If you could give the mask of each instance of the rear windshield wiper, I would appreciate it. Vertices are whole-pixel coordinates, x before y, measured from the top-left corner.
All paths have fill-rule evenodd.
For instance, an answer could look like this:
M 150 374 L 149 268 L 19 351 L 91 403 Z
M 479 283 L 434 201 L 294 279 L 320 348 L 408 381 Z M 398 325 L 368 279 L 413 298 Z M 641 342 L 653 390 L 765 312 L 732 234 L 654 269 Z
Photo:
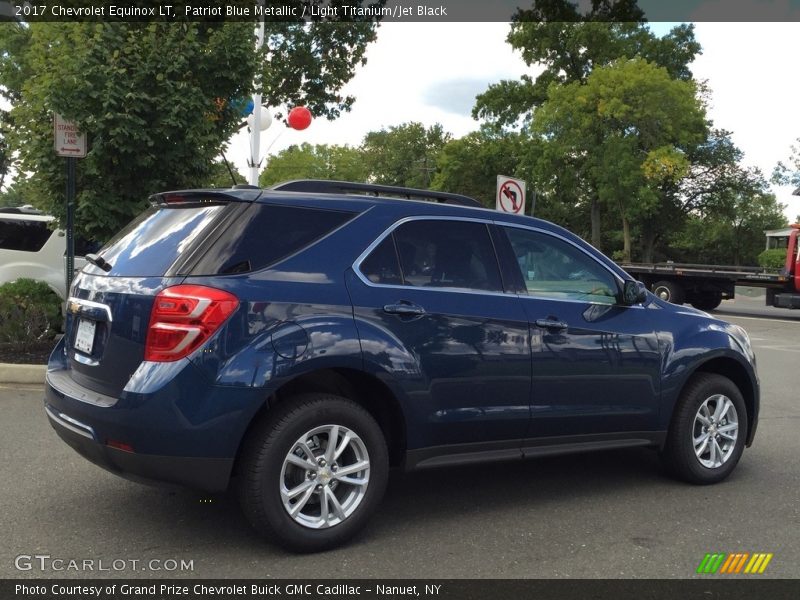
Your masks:
M 112 269 L 112 265 L 105 260 L 100 256 L 96 254 L 86 254 L 85 259 L 94 265 L 98 267 L 106 272 L 108 272 Z

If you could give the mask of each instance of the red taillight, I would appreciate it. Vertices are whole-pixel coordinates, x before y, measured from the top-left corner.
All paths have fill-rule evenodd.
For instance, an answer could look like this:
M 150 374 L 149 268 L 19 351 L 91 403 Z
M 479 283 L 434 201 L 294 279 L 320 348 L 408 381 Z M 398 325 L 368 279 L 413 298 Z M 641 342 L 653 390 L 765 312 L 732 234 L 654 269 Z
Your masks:
M 238 307 L 238 299 L 229 292 L 209 287 L 193 285 L 177 285 L 163 290 L 157 295 L 152 309 L 146 342 L 144 359 L 148 361 L 166 362 L 178 360 L 188 355 L 206 341 Z

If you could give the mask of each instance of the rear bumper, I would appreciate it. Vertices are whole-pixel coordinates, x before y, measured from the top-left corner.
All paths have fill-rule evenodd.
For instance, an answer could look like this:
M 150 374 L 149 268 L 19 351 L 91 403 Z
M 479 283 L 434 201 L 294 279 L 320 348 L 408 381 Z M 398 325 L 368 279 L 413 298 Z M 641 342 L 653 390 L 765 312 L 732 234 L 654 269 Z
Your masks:
M 74 380 L 64 358 L 63 339 L 51 356 L 45 383 L 44 407 L 49 421 L 59 436 L 77 452 L 100 467 L 126 478 L 147 483 L 172 484 L 207 491 L 220 491 L 227 488 L 241 441 L 251 421 L 264 404 L 264 393 L 261 389 L 213 385 L 187 360 L 182 366 L 167 362 L 162 370 L 153 362 L 140 385 L 131 385 L 116 396 L 105 395 L 80 384 Z M 114 446 L 130 447 L 132 452 Z
M 138 482 L 152 484 L 172 484 L 207 491 L 222 491 L 226 489 L 233 464 L 233 459 L 185 457 L 139 454 L 118 449 L 100 443 L 92 427 L 58 411 L 46 403 L 45 411 L 51 424 L 59 437 L 87 460 L 119 476 Z

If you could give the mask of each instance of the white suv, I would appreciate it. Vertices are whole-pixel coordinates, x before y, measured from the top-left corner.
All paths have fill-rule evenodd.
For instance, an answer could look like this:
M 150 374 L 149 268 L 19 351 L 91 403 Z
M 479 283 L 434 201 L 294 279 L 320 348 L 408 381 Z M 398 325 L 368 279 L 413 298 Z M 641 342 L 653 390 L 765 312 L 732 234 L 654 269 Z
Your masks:
M 66 236 L 63 230 L 50 228 L 50 224 L 55 217 L 45 215 L 31 207 L 26 206 L 18 208 L 0 208 L 0 285 L 21 278 L 28 278 L 45 282 L 63 301 L 66 297 L 65 267 L 66 255 Z M 75 257 L 75 270 L 79 271 L 86 262 L 82 257 Z M 81 244 L 76 242 L 76 255 Z

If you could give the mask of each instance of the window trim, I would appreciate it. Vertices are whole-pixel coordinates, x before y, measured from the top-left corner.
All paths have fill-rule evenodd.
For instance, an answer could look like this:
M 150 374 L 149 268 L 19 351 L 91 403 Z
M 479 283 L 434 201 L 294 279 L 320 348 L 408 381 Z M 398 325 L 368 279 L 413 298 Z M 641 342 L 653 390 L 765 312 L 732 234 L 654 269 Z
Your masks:
M 580 245 L 560 234 L 539 227 L 490 219 L 454 216 L 417 215 L 402 218 L 391 225 L 380 234 L 356 259 L 352 265 L 352 269 L 360 281 L 369 287 L 405 290 L 421 290 L 435 292 L 441 292 L 475 294 L 491 296 L 514 297 L 605 306 L 619 306 L 627 308 L 645 308 L 639 305 L 627 306 L 620 303 L 618 299 L 612 304 L 587 300 L 577 300 L 566 298 L 556 298 L 517 292 L 475 290 L 467 288 L 427 287 L 373 283 L 360 270 L 361 264 L 378 245 L 389 235 L 402 225 L 409 222 L 422 220 L 475 222 L 490 226 L 517 228 L 551 236 L 573 246 L 611 275 L 618 284 L 618 290 L 621 294 L 621 287 L 624 283 L 625 279 L 615 272 Z M 500 257 L 492 239 L 492 243 L 500 270 L 501 280 L 505 285 Z M 488 232 L 491 239 L 491 231 Z

